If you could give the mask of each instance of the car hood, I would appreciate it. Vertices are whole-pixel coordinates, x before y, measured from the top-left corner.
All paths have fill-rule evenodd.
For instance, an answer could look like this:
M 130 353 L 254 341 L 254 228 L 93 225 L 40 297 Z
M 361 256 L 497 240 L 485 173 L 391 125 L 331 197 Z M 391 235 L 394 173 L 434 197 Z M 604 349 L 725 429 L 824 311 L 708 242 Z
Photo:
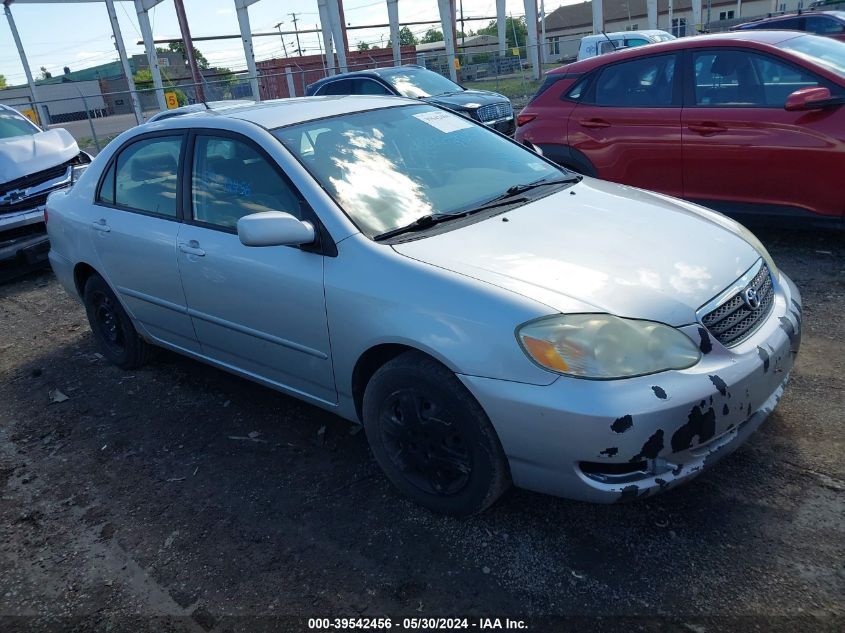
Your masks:
M 9 182 L 17 179 L 58 165 L 71 159 L 80 152 L 76 142 L 69 132 L 62 128 L 52 129 L 31 135 L 0 139 L 0 184 Z
M 427 101 L 448 107 L 460 106 L 465 108 L 469 105 L 477 104 L 480 106 L 509 101 L 507 97 L 493 92 L 478 90 L 466 90 L 458 92 L 442 95 L 437 95 L 425 98 L 425 101 Z
M 606 312 L 626 317 L 650 319 L 678 326 L 696 321 L 695 311 L 735 281 L 762 256 L 730 227 L 737 224 L 717 213 L 664 196 L 585 177 L 581 183 L 508 212 L 449 231 L 393 245 L 400 254 L 510 290 L 540 302 L 560 312 Z

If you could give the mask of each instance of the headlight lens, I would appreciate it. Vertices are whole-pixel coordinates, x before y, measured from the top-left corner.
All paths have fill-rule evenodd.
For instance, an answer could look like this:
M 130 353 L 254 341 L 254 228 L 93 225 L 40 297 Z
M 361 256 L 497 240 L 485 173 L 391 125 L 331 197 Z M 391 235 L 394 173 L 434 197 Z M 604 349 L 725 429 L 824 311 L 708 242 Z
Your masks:
M 82 175 L 88 168 L 91 164 L 79 164 L 72 166 L 71 180 L 71 184 L 76 183 Z
M 525 323 L 517 331 L 518 340 L 528 356 L 543 367 L 561 374 L 591 379 L 611 379 L 638 376 L 674 369 L 686 369 L 700 360 L 700 350 L 687 336 L 675 328 L 652 321 L 626 319 L 607 314 L 573 314 L 556 316 Z

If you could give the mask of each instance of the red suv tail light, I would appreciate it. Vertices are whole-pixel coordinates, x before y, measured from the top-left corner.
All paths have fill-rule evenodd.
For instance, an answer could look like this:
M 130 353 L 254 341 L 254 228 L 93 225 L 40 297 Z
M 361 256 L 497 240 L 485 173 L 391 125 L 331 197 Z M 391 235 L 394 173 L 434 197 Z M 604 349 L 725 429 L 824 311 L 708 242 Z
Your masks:
M 538 116 L 535 114 L 518 114 L 516 123 L 518 127 L 522 126 L 528 123 L 536 118 Z
M 45 206 L 44 213 L 44 221 L 46 225 L 48 221 L 48 210 Z

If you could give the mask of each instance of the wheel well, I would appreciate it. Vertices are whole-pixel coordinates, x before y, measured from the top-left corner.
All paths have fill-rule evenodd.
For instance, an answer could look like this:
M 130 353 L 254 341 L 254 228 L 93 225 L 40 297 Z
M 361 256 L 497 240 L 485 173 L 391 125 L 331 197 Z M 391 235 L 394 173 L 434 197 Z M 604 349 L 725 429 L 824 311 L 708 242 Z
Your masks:
M 420 351 L 415 348 L 399 344 L 382 344 L 369 349 L 359 358 L 353 370 L 352 377 L 352 392 L 356 413 L 359 420 L 363 422 L 363 399 L 367 384 L 378 369 L 394 358 L 407 351 Z
M 86 263 L 82 262 L 76 265 L 74 269 L 74 280 L 77 292 L 80 297 L 83 297 L 86 283 L 92 274 L 97 274 L 97 271 L 91 266 Z

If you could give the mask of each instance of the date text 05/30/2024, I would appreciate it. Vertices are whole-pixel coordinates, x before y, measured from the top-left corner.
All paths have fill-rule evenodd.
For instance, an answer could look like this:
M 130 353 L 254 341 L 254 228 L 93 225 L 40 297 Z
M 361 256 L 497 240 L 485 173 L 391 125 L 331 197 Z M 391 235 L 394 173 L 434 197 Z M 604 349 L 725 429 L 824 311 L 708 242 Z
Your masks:
M 356 630 L 390 630 L 394 629 L 398 631 L 432 630 L 527 630 L 528 626 L 525 620 L 505 618 L 411 618 L 394 619 L 389 617 L 379 618 L 308 618 L 308 629 L 316 631 Z

